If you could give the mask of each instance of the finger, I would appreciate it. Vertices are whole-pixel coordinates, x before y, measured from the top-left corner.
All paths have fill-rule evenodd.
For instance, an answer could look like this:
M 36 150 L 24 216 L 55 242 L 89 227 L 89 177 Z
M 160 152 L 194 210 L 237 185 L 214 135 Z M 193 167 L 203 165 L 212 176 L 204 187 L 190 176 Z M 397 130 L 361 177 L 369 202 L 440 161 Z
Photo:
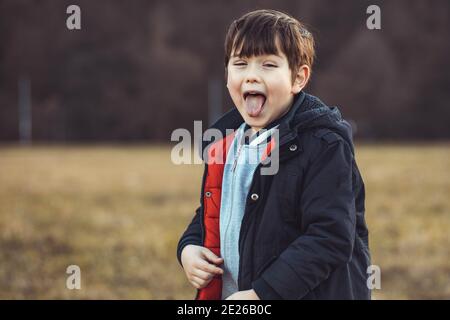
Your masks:
M 200 279 L 196 278 L 198 277 L 191 276 L 189 279 L 189 282 L 197 289 L 201 289 L 201 286 Z
M 196 289 L 200 289 L 200 285 L 195 279 L 191 277 L 189 280 L 189 281 L 193 287 L 194 286 Z
M 196 276 L 192 276 L 192 280 L 197 284 L 198 284 L 198 289 L 200 289 L 206 287 L 209 283 L 209 281 L 206 281 Z
M 202 252 L 203 252 L 204 257 L 210 262 L 214 263 L 215 265 L 219 265 L 223 263 L 223 258 L 216 256 L 213 252 L 208 249 L 205 248 Z
M 221 275 L 223 274 L 223 270 L 220 268 L 216 266 L 205 261 L 200 261 L 197 266 L 197 268 L 209 273 L 212 273 L 217 275 Z
M 195 269 L 194 273 L 192 274 L 199 278 L 205 280 L 205 281 L 211 279 L 214 275 L 214 273 L 206 272 L 200 269 Z

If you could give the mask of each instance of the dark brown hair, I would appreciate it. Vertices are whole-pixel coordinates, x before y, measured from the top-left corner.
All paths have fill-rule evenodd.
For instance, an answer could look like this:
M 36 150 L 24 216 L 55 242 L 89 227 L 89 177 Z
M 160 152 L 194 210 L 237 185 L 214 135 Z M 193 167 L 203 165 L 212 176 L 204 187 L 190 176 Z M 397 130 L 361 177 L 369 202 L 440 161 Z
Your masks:
M 228 30 L 225 41 L 225 66 L 226 70 L 232 53 L 236 53 L 239 57 L 248 57 L 266 54 L 278 54 L 277 41 L 280 48 L 287 58 L 292 75 L 293 82 L 301 65 L 307 65 L 312 70 L 315 55 L 314 44 L 314 40 L 312 35 L 300 21 L 285 13 L 274 10 L 255 10 L 244 15 L 240 18 L 232 22 Z

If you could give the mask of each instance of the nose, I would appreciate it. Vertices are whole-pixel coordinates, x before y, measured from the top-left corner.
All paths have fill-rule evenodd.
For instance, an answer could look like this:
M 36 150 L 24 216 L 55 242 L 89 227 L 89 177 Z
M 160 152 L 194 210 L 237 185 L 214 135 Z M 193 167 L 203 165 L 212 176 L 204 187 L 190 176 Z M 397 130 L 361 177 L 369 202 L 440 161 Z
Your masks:
M 257 71 L 255 66 L 249 65 L 247 69 L 247 72 L 245 78 L 245 83 L 255 83 L 261 82 L 260 76 L 259 75 Z

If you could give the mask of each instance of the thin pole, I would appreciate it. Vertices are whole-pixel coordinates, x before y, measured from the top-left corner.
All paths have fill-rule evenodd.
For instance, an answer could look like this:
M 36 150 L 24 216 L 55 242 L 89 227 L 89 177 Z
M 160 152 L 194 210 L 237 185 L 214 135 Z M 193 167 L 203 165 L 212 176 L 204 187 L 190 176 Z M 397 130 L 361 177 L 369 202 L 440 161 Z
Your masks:
M 19 138 L 21 144 L 31 144 L 32 140 L 32 126 L 31 103 L 31 95 L 30 82 L 27 77 L 19 78 L 18 87 L 18 92 L 19 96 L 18 98 L 19 120 Z

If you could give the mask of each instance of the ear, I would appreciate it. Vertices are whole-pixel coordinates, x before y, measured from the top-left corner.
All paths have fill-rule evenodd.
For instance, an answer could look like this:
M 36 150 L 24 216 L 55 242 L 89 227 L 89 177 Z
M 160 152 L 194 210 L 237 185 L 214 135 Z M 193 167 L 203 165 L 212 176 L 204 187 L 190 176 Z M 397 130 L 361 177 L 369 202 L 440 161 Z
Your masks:
M 292 88 L 292 93 L 295 94 L 299 93 L 306 85 L 308 82 L 310 75 L 310 70 L 309 66 L 305 65 L 302 65 L 299 69 L 295 77 L 294 82 Z

